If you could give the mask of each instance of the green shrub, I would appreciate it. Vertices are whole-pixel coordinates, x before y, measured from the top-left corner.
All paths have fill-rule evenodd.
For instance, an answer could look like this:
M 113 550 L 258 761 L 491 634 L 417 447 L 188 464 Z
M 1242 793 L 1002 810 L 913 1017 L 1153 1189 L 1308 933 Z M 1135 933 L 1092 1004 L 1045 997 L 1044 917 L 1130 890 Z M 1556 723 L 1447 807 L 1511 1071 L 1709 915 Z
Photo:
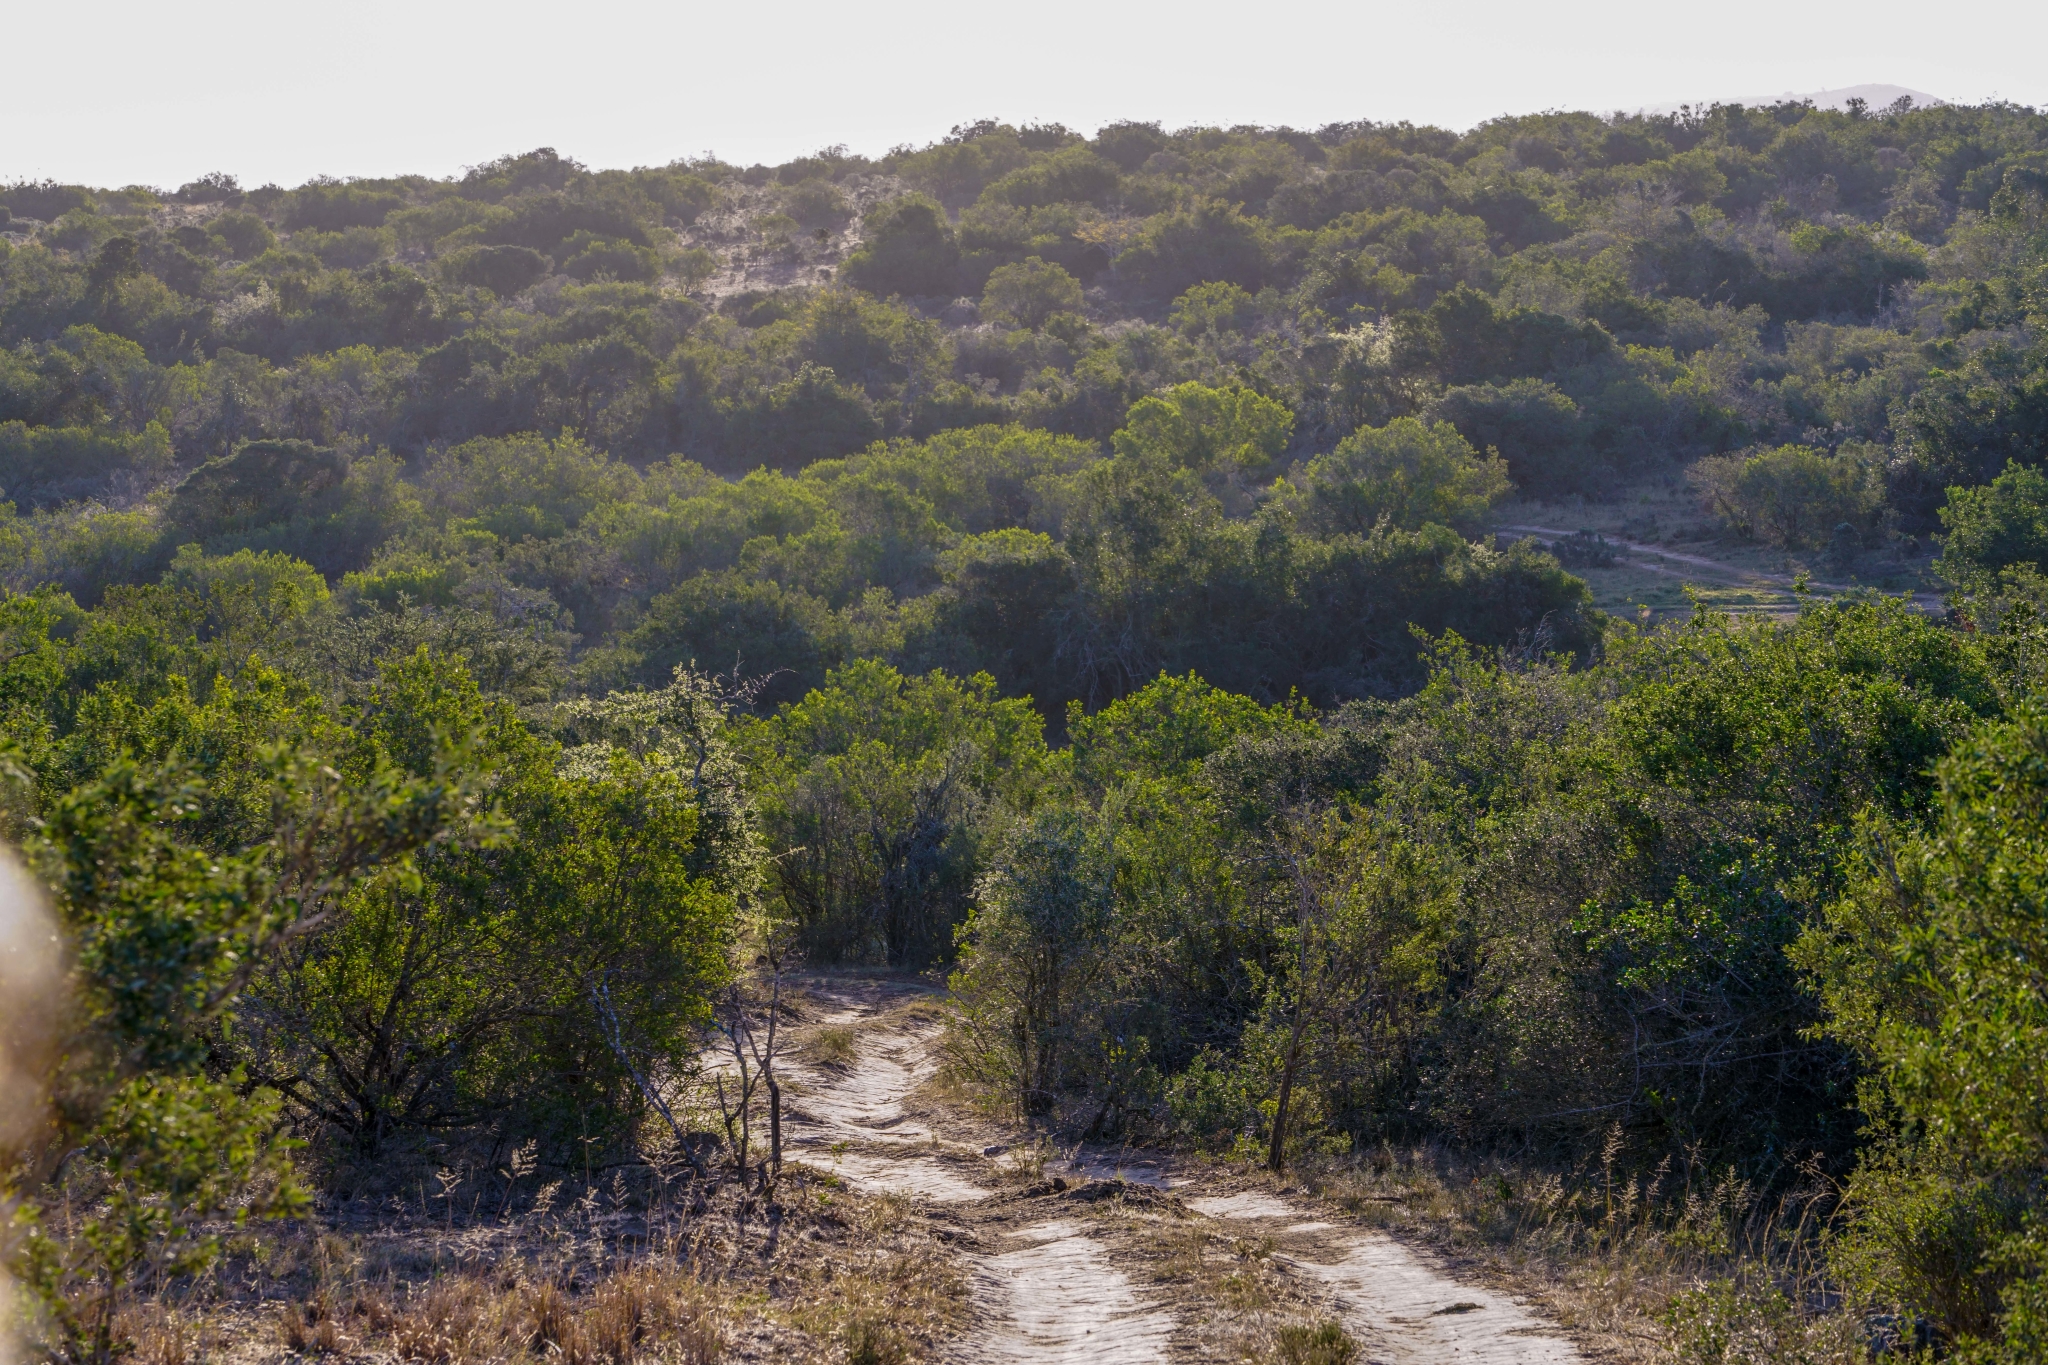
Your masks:
M 2018 564 L 2048 567 L 2048 474 L 2038 467 L 2012 463 L 1990 485 L 1951 488 L 1939 515 L 1946 532 L 1937 569 L 1954 583 L 1974 583 Z
M 801 181 L 781 194 L 784 212 L 805 230 L 838 231 L 852 218 L 852 209 L 843 193 L 829 180 L 813 178 Z
M 1830 1248 L 1829 1265 L 1859 1300 L 1905 1318 L 1925 1321 L 1940 1341 L 1947 1344 L 1994 1333 L 2000 1302 L 2012 1279 L 1998 1264 L 1998 1249 L 2023 1225 L 2028 1205 L 2023 1191 L 1973 1174 L 1955 1164 L 1913 1161 L 1867 1159 L 1848 1187 L 1849 1225 Z
M 1282 1365 L 1351 1365 L 1359 1356 L 1360 1346 L 1335 1322 L 1325 1322 L 1315 1326 L 1293 1325 L 1282 1327 L 1276 1334 L 1277 1356 Z
M 910 195 L 890 201 L 866 212 L 862 221 L 863 244 L 842 266 L 838 277 L 856 287 L 878 295 L 950 295 L 956 287 L 960 253 L 950 224 L 938 203 L 922 195 Z
M 440 258 L 439 267 L 445 277 L 454 283 L 480 286 L 502 296 L 516 294 L 546 275 L 553 266 L 548 257 L 530 248 L 521 246 L 472 246 L 452 252 Z
M 1708 503 L 1738 529 L 1793 550 L 1827 546 L 1837 526 L 1846 523 L 1865 536 L 1877 530 L 1886 502 L 1878 468 L 1848 451 L 1831 454 L 1804 446 L 1786 445 L 1751 454 L 1706 458 L 1693 466 L 1689 477 Z
M 166 478 L 173 471 L 174 455 L 169 434 L 160 423 L 152 422 L 141 433 L 132 435 L 101 429 L 54 426 L 30 426 L 18 421 L 0 423 L 0 488 L 22 508 L 56 504 L 85 497 L 105 496 L 116 476 L 126 475 L 142 487 Z
M 1298 478 L 1294 500 L 1305 527 L 1318 535 L 1366 534 L 1384 518 L 1394 529 L 1415 530 L 1429 522 L 1475 532 L 1493 506 L 1512 490 L 1505 462 L 1492 453 L 1482 456 L 1447 422 L 1432 423 L 1401 417 L 1384 428 L 1364 428 L 1343 439 L 1333 451 L 1310 462 Z
M 1752 1286 L 1723 1278 L 1703 1287 L 1680 1292 L 1665 1312 L 1664 1324 L 1674 1357 L 1691 1365 L 1861 1365 L 1869 1358 L 1860 1323 L 1844 1312 L 1818 1317 L 1803 1316 L 1786 1295 L 1774 1285 Z
M 1060 266 L 1046 263 L 1034 255 L 1019 263 L 999 267 L 990 275 L 982 296 L 982 312 L 986 319 L 1035 330 L 1057 313 L 1078 313 L 1083 305 L 1080 282 Z

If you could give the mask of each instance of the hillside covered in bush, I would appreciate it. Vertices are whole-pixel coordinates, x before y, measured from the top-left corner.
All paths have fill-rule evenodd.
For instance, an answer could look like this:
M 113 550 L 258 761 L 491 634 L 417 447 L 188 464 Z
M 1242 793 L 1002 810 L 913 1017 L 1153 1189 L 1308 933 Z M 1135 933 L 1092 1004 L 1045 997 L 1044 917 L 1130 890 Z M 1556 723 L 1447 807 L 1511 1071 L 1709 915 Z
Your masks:
M 1608 1228 L 1618 1180 L 1731 1282 L 1687 1303 L 1703 1342 L 1864 1310 L 1973 1360 L 2039 1360 L 2048 1313 L 2041 961 L 2048 735 L 2048 117 L 2011 105 L 1830 111 L 1785 104 L 1632 118 L 1550 113 L 1451 130 L 1361 123 L 1317 130 L 973 125 L 874 161 L 833 149 L 784 165 L 592 170 L 545 148 L 463 174 L 246 188 L 224 173 L 169 190 L 14 183 L 0 205 L 0 817 L 59 921 L 65 994 L 0 1037 L 52 1099 L 0 1125 L 1 1244 L 52 1360 L 120 1359 L 133 1281 L 176 1282 L 214 1262 L 227 1221 L 306 1210 L 307 1191 L 442 1181 L 449 1235 L 465 1170 L 580 1181 L 593 1218 L 605 1162 L 703 1169 L 650 1082 L 690 1068 L 717 1004 L 741 1031 L 740 978 L 793 960 L 951 974 L 946 1057 L 963 1094 L 1062 1137 L 1156 1143 L 1284 1169 L 1432 1142 L 1602 1174 Z M 1793 620 L 1615 621 L 1551 551 L 1491 534 L 1513 499 L 1594 502 L 1686 480 L 1727 533 L 1846 562 L 1939 541 L 1945 618 L 1866 591 L 1804 601 Z M 1805 1241 L 1823 1288 L 1738 1256 L 1726 1208 L 1797 1182 L 1832 1191 Z
M 544 148 L 441 181 L 418 177 L 243 189 L 225 174 L 166 191 L 17 183 L 0 195 L 0 484 L 16 507 L 0 569 L 18 588 L 51 581 L 91 604 L 112 584 L 155 580 L 179 549 L 284 551 L 315 566 L 352 613 L 401 611 L 514 635 L 568 667 L 544 689 L 663 681 L 675 661 L 789 670 L 786 697 L 853 656 L 992 674 L 1058 715 L 1198 661 L 1213 680 L 1266 697 L 1394 695 L 1415 683 L 1407 622 L 1502 642 L 1539 625 L 1573 649 L 1590 638 L 1581 595 L 1538 559 L 1471 544 L 1500 496 L 1599 496 L 1703 456 L 1729 456 L 1708 492 L 1749 532 L 1822 542 L 1846 518 L 1865 542 L 1934 531 L 1945 491 L 2038 455 L 2044 422 L 2028 245 L 2048 156 L 2048 121 L 2015 106 L 1831 113 L 1787 105 L 1616 121 L 1565 114 L 1498 120 L 1465 134 L 1396 124 L 1284 130 L 963 126 L 943 143 L 873 161 L 832 150 L 775 168 L 702 163 L 595 172 Z M 1446 460 L 1460 483 L 1443 497 L 1396 490 Z

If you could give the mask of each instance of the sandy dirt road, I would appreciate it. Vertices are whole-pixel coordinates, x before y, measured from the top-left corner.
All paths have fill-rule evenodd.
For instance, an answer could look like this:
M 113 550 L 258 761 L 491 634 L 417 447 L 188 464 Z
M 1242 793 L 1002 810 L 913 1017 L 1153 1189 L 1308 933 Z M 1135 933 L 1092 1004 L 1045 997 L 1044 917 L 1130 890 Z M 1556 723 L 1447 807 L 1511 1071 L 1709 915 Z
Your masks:
M 1704 578 L 1786 591 L 1795 586 L 1795 575 L 1747 569 L 1706 557 L 1613 537 L 1605 537 L 1608 546 L 1627 557 L 1636 568 L 1685 579 Z M 1556 528 L 1531 525 L 1503 525 L 1495 530 L 1509 535 L 1547 538 L 1552 540 L 1567 539 L 1572 534 Z M 1938 615 L 1947 609 L 1941 594 L 1929 592 L 1912 593 L 1913 605 L 1921 612 Z M 1835 594 L 1853 591 L 1852 585 L 1808 579 L 1808 586 L 1818 593 Z
M 1090 1192 L 1150 1186 L 1174 1216 L 1271 1241 L 1274 1263 L 1361 1344 L 1362 1360 L 1391 1365 L 1577 1365 L 1582 1356 L 1563 1334 L 1506 1294 L 1449 1277 L 1412 1249 L 1384 1234 L 1324 1221 L 1312 1210 L 1265 1192 L 1208 1193 L 1157 1154 L 1075 1151 L 1045 1169 L 1064 1168 L 1065 1204 L 1022 1198 L 1010 1176 L 973 1143 L 948 1140 L 939 1111 L 919 1105 L 915 1093 L 937 1070 L 938 1021 L 905 1007 L 930 991 L 903 983 L 835 977 L 804 983 L 824 1011 L 804 1032 L 853 1029 L 853 1043 L 825 1065 L 801 1046 L 785 1069 L 789 1092 L 784 1134 L 790 1156 L 867 1191 L 899 1194 L 979 1218 L 980 1235 L 961 1252 L 970 1262 L 973 1328 L 943 1356 L 952 1365 L 1134 1365 L 1210 1358 L 1189 1330 L 1187 1314 L 1141 1262 L 1126 1264 L 1103 1222 L 1086 1216 Z

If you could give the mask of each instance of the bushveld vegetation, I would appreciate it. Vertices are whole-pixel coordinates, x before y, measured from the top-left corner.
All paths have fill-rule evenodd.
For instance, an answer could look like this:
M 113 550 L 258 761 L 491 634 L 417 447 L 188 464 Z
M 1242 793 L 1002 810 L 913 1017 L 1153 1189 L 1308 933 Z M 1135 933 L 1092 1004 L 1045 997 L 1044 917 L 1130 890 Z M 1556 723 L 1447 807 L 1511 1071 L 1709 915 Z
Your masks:
M 130 1287 L 204 1272 L 240 1225 L 429 1166 L 569 1182 L 656 1150 L 661 1069 L 689 1056 L 756 956 L 951 973 L 953 1072 L 994 1106 L 1070 1135 L 1179 1145 L 1289 1169 L 1432 1144 L 1564 1169 L 1597 1153 L 1609 1200 L 1625 1167 L 1679 1235 L 1710 1239 L 1709 1192 L 1826 1189 L 1796 1286 L 1764 1244 L 1746 1271 L 1673 1300 L 1673 1338 L 1702 1359 L 1792 1359 L 1831 1331 L 2001 1362 L 2048 1353 L 2048 1024 L 2040 996 L 2048 747 L 2048 118 L 2012 105 L 1828 112 L 1787 104 L 1635 118 L 1546 113 L 1457 132 L 1399 124 L 1295 130 L 968 125 L 926 149 L 596 172 L 546 148 L 436 179 L 0 188 L 0 807 L 30 884 L 56 915 L 65 989 L 43 1008 L 10 958 L 0 1071 L 41 1089 L 2 1122 L 7 1256 L 26 1326 L 52 1360 L 113 1361 L 139 1332 Z M 1791 620 L 1614 621 L 1550 552 L 1485 535 L 1508 498 L 1601 499 L 1633 481 L 1688 479 L 1732 534 L 1856 561 L 1934 537 L 1954 609 L 1940 620 L 1874 594 L 1812 601 Z M 536 1286 L 516 1327 L 483 1289 L 441 1315 L 513 1350 L 625 1330 Z M 715 1353 L 691 1283 L 617 1280 L 605 1293 Z

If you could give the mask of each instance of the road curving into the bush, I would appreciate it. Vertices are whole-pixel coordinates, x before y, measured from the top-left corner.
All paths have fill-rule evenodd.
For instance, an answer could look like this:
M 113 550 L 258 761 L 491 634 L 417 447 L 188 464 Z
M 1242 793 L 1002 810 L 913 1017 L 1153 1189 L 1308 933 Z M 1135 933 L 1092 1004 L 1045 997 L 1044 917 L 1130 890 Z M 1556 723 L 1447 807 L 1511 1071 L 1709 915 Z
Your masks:
M 972 1328 L 942 1355 L 952 1365 L 1130 1365 L 1217 1358 L 1206 1349 L 1188 1314 L 1142 1262 L 1122 1264 L 1117 1242 L 1084 1214 L 1092 1201 L 1143 1195 L 1181 1218 L 1216 1224 L 1220 1235 L 1256 1238 L 1271 1249 L 1272 1263 L 1363 1347 L 1360 1360 L 1392 1365 L 1578 1365 L 1582 1355 L 1556 1328 L 1510 1296 L 1454 1278 L 1397 1240 L 1377 1231 L 1333 1224 L 1303 1205 L 1265 1191 L 1209 1192 L 1165 1158 L 1145 1153 L 1073 1151 L 1044 1169 L 1064 1173 L 1019 1191 L 1016 1174 L 1000 1169 L 1001 1146 L 947 1139 L 942 1111 L 916 1103 L 916 1092 L 937 1074 L 940 1023 L 926 1010 L 905 1007 L 933 993 L 918 984 L 834 976 L 805 982 L 806 992 L 823 1009 L 804 1032 L 812 1038 L 838 1030 L 835 1049 L 799 1048 L 785 1068 L 790 1096 L 784 1120 L 788 1155 L 866 1192 L 895 1194 L 964 1216 L 981 1211 L 984 1234 L 961 1245 L 973 1289 Z

